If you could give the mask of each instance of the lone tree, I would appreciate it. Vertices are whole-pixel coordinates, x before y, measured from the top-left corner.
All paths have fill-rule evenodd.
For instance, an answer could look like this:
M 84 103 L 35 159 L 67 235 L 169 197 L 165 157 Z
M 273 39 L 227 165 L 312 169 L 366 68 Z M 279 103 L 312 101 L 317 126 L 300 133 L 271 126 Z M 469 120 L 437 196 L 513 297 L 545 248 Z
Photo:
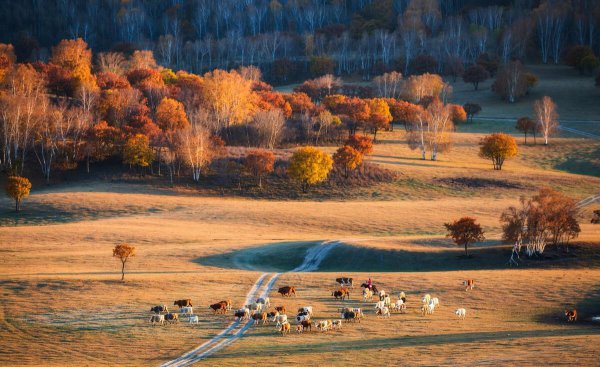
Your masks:
M 518 151 L 516 140 L 510 135 L 502 133 L 495 133 L 488 136 L 484 137 L 480 143 L 480 150 L 479 155 L 483 158 L 491 159 L 495 170 L 501 170 L 505 159 L 511 158 L 517 155 Z
M 347 179 L 349 172 L 355 170 L 362 163 L 363 159 L 363 155 L 358 151 L 349 145 L 345 145 L 340 147 L 333 156 L 333 160 L 336 166 L 342 168 L 344 171 L 345 176 Z
M 463 217 L 451 223 L 445 223 L 444 225 L 448 231 L 447 237 L 451 238 L 458 246 L 464 246 L 466 256 L 469 256 L 468 251 L 468 246 L 473 243 L 485 240 L 484 232 L 479 224 L 475 222 L 475 219 L 470 217 Z
M 308 146 L 299 149 L 294 153 L 290 159 L 288 170 L 288 175 L 293 179 L 300 182 L 303 190 L 305 193 L 307 191 L 309 186 L 323 181 L 326 179 L 333 166 L 333 160 L 328 154 L 312 146 Z
M 478 84 L 486 80 L 490 77 L 490 73 L 482 66 L 478 64 L 476 64 L 466 69 L 463 75 L 463 80 L 465 83 L 469 83 L 473 84 L 475 90 L 478 90 Z
M 466 103 L 466 104 L 462 106 L 467 115 L 467 119 L 471 122 L 473 121 L 473 117 L 481 111 L 482 109 L 480 105 L 475 103 Z
M 262 188 L 262 177 L 266 174 L 273 172 L 274 168 L 275 156 L 271 151 L 261 150 L 255 150 L 250 152 L 249 152 L 245 159 L 244 164 L 246 168 L 254 177 L 258 178 L 258 184 L 259 188 Z
M 31 185 L 30 181 L 27 178 L 18 176 L 9 176 L 6 187 L 6 192 L 9 197 L 15 200 L 15 211 L 18 212 L 20 211 L 20 204 L 23 199 L 29 196 Z
M 515 128 L 517 130 L 524 133 L 525 140 L 525 144 L 527 144 L 527 138 L 528 132 L 532 134 L 534 138 L 534 144 L 536 144 L 536 137 L 537 125 L 534 120 L 528 117 L 522 117 L 517 120 L 517 122 Z
M 557 108 L 556 105 L 550 97 L 544 96 L 543 98 L 534 102 L 534 109 L 536 116 L 537 123 L 537 127 L 542 134 L 544 138 L 544 145 L 548 145 L 549 136 L 553 134 L 557 129 L 559 125 L 558 119 L 559 115 L 556 111 Z
M 135 256 L 135 247 L 125 243 L 121 244 L 117 244 L 113 250 L 113 257 L 117 257 L 121 261 L 122 265 L 122 276 L 121 280 L 124 280 L 125 269 L 125 265 L 129 258 Z

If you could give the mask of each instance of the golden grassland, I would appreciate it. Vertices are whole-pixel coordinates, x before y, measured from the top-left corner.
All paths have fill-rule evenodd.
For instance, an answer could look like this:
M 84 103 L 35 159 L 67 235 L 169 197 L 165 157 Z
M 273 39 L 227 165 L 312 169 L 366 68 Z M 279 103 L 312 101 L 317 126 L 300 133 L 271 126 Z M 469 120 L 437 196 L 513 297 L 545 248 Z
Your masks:
M 359 280 L 372 276 L 377 285 L 393 294 L 404 290 L 408 297 L 408 313 L 392 315 L 390 320 L 376 319 L 371 304 L 361 304 L 358 289 L 345 304 L 367 308 L 367 317 L 362 323 L 345 325 L 342 331 L 279 337 L 272 326 L 254 326 L 246 336 L 201 363 L 209 365 L 362 365 L 372 363 L 423 365 L 596 365 L 599 358 L 600 327 L 587 319 L 600 313 L 600 226 L 589 225 L 593 206 L 582 211 L 582 232 L 571 254 L 510 268 L 505 265 L 510 249 L 500 243 L 499 212 L 546 184 L 579 199 L 599 193 L 598 155 L 580 155 L 580 150 L 598 150 L 598 141 L 573 137 L 555 138 L 550 146 L 521 147 L 521 156 L 507 163 L 501 172 L 493 171 L 489 162 L 477 157 L 477 143 L 483 134 L 473 125 L 459 129 L 453 151 L 441 155 L 438 162 L 422 161 L 406 147 L 401 129 L 383 134 L 371 160 L 401 173 L 398 182 L 364 190 L 350 199 L 320 200 L 257 200 L 235 197 L 202 196 L 195 190 L 168 191 L 143 185 L 103 182 L 79 183 L 36 190 L 24 204 L 23 222 L 8 212 L 11 202 L 1 198 L 0 257 L 0 365 L 157 365 L 178 356 L 216 334 L 232 320 L 232 316 L 213 316 L 207 305 L 229 297 L 239 307 L 260 272 L 235 268 L 260 265 L 235 262 L 267 250 L 263 245 L 343 239 L 353 248 L 343 247 L 323 263 L 324 272 L 284 274 L 274 286 L 297 285 L 298 297 L 285 300 L 272 292 L 272 303 L 292 308 L 313 304 L 317 319 L 338 319 L 336 310 L 342 303 L 331 298 L 335 277 L 343 274 Z M 444 239 L 443 223 L 464 215 L 474 216 L 485 226 L 487 241 L 474 247 L 472 260 L 460 258 L 463 250 Z M 152 328 L 147 322 L 150 306 L 192 297 L 201 325 L 184 324 Z M 120 282 L 119 263 L 110 256 L 113 245 L 125 241 L 137 247 L 138 255 L 127 264 L 126 282 Z M 283 245 L 271 260 L 289 269 L 303 257 L 303 250 Z M 433 316 L 424 317 L 418 312 L 419 299 L 425 292 L 439 297 L 442 305 Z M 398 254 L 397 272 L 379 265 L 392 251 L 404 251 L 416 271 L 401 271 L 407 268 Z M 566 307 L 577 307 L 583 320 L 567 325 L 561 317 Z M 473 292 L 465 292 L 460 283 L 464 278 L 476 278 L 477 286 Z M 452 312 L 459 307 L 467 308 L 467 319 L 459 322 Z M 358 248 L 364 256 L 349 256 Z

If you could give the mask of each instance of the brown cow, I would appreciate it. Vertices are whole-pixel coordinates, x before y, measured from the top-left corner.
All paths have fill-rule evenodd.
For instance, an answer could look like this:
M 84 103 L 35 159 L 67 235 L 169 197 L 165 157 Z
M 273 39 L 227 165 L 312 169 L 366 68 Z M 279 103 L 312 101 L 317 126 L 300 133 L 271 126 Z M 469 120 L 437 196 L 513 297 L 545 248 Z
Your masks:
M 286 323 L 281 324 L 278 330 L 281 334 L 283 336 L 287 333 L 291 332 L 290 331 L 290 325 L 288 322 L 284 322 Z
M 226 308 L 227 311 L 231 310 L 232 305 L 232 301 L 230 300 L 225 300 L 227 301 L 222 301 L 218 302 L 218 303 L 224 304 Z
M 254 320 L 254 324 L 257 325 L 262 320 L 264 325 L 267 321 L 267 314 L 266 312 L 258 313 L 258 312 L 252 315 L 252 319 Z
M 473 279 L 468 279 L 463 281 L 463 285 L 466 287 L 464 291 L 473 290 L 474 286 L 474 282 L 475 283 Z
M 224 314 L 225 312 L 226 314 L 226 304 L 222 303 L 217 303 L 210 305 L 209 308 L 213 309 L 214 312 L 217 313 L 219 312 Z
M 285 314 L 286 313 L 286 309 L 285 306 L 277 306 L 276 305 L 275 310 L 281 314 Z
M 165 321 L 169 323 L 177 323 L 178 321 L 178 314 L 172 313 L 167 313 L 164 317 Z
M 278 293 L 279 293 L 283 296 L 291 297 L 291 295 L 296 295 L 295 287 L 293 286 L 286 286 L 278 289 Z
M 191 299 L 182 299 L 180 300 L 176 300 L 174 303 L 174 305 L 178 306 L 179 308 L 186 307 L 190 307 L 192 306 L 192 302 Z
M 572 309 L 574 310 L 565 310 L 565 316 L 568 322 L 573 322 L 577 320 L 577 313 L 576 309 Z
M 305 320 L 300 322 L 300 326 L 301 324 L 303 328 L 303 330 L 307 330 L 312 331 L 312 326 L 310 322 L 310 321 Z

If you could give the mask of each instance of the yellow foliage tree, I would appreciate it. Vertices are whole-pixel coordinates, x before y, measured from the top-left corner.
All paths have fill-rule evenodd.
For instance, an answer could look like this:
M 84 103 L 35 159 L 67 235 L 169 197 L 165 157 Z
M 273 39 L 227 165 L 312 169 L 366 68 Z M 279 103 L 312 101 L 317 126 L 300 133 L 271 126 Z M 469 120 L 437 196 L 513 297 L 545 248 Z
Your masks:
M 164 97 L 161 101 L 156 110 L 156 122 L 161 129 L 167 133 L 183 129 L 189 126 L 189 122 L 183 104 L 175 99 Z
M 9 197 L 15 200 L 15 211 L 18 212 L 20 211 L 20 204 L 23 199 L 29 196 L 31 185 L 30 181 L 27 178 L 18 176 L 9 176 L 6 187 L 6 192 Z
M 95 78 L 92 74 L 91 65 L 92 67 L 92 52 L 85 41 L 80 38 L 72 40 L 63 40 L 56 46 L 52 48 L 52 56 L 50 61 L 55 64 L 70 72 L 73 77 L 77 80 L 78 86 L 85 85 L 92 87 L 96 86 Z
M 142 134 L 137 134 L 128 139 L 124 147 L 123 154 L 123 162 L 132 166 L 138 166 L 144 168 L 150 165 L 154 159 L 154 154 L 149 144 L 149 140 L 147 136 Z
M 309 186 L 323 181 L 326 179 L 333 166 L 333 160 L 328 154 L 312 146 L 308 146 L 299 149 L 291 156 L 288 171 L 288 175 L 293 179 L 300 182 L 302 186 L 302 190 L 306 192 Z
M 495 170 L 501 170 L 503 164 L 506 159 L 516 156 L 518 152 L 517 144 L 515 138 L 510 135 L 503 133 L 495 133 L 488 136 L 484 137 L 480 143 L 480 150 L 479 155 L 483 158 L 491 159 Z
M 125 243 L 121 244 L 117 244 L 113 250 L 113 257 L 117 258 L 121 261 L 122 265 L 122 276 L 121 280 L 124 281 L 124 273 L 125 265 L 129 258 L 135 256 L 135 247 Z
M 250 120 L 254 112 L 257 99 L 256 95 L 252 90 L 252 81 L 244 78 L 237 72 L 233 70 L 229 72 L 219 69 L 206 73 L 203 77 L 203 82 L 202 95 L 205 106 L 220 126 L 227 127 Z

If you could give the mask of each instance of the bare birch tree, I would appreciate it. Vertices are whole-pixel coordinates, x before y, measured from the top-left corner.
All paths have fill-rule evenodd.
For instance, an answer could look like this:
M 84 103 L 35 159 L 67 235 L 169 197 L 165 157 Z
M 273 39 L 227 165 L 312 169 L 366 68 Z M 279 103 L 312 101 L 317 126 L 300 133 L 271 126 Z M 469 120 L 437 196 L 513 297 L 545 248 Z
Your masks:
M 548 140 L 551 134 L 552 134 L 558 129 L 559 123 L 558 119 L 559 115 L 556 111 L 556 105 L 549 96 L 545 96 L 540 100 L 534 101 L 534 110 L 535 112 L 537 125 L 539 130 L 542 134 L 544 138 L 544 145 L 548 145 Z

